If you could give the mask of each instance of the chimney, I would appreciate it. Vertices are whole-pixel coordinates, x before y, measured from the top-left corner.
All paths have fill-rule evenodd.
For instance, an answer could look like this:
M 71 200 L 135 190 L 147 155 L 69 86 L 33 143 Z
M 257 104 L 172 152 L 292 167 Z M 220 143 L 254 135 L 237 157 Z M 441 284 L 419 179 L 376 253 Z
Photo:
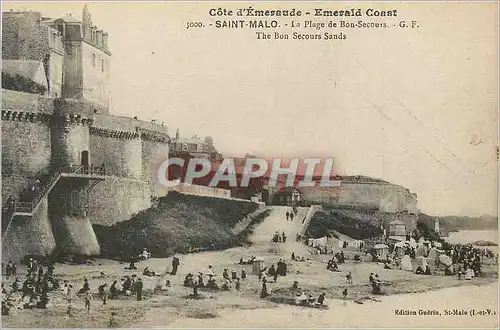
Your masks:
M 107 50 L 108 49 L 108 45 L 107 41 L 108 37 L 108 33 L 104 32 L 103 31 L 102 38 L 102 47 Z
M 97 30 L 96 33 L 96 44 L 100 47 L 102 47 L 102 30 Z
M 175 138 L 178 139 L 180 138 L 179 128 L 177 128 L 176 131 Z

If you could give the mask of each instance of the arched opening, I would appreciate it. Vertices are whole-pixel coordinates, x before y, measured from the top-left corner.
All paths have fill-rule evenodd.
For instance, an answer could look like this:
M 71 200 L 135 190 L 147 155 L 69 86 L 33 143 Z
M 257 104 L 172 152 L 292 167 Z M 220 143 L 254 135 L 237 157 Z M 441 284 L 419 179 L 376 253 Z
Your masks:
M 302 205 L 302 193 L 297 188 L 293 187 L 285 187 L 274 194 L 272 201 L 272 205 L 291 206 L 298 206 Z

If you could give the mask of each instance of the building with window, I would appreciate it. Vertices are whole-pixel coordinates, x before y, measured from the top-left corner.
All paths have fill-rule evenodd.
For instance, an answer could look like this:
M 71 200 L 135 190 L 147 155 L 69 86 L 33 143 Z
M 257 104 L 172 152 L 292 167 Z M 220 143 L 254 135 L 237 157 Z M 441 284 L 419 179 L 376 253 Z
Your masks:
M 88 102 L 94 105 L 97 113 L 109 114 L 109 59 L 111 54 L 108 48 L 108 34 L 92 24 L 91 16 L 85 5 L 82 14 L 82 20 L 78 19 L 69 14 L 63 17 L 54 19 L 43 17 L 40 12 L 28 11 L 11 11 L 3 13 L 2 30 L 2 60 L 41 61 L 44 66 L 48 89 L 47 94 L 52 97 L 57 98 L 73 99 Z
M 10 11 L 2 13 L 2 59 L 17 61 L 20 67 L 32 67 L 32 61 L 42 63 L 45 73 L 46 84 L 47 89 L 45 94 L 55 98 L 61 97 L 64 74 L 63 73 L 64 50 L 62 36 L 58 30 L 46 23 L 50 20 L 42 17 L 40 12 L 28 11 Z M 16 88 L 11 86 L 5 86 L 3 88 Z M 26 64 L 19 63 L 26 60 Z
M 182 153 L 188 153 L 192 157 L 200 158 L 204 158 L 212 160 L 218 160 L 222 159 L 222 155 L 218 153 L 214 146 L 213 139 L 208 136 L 203 139 L 195 135 L 189 138 L 181 137 L 178 129 L 177 129 L 175 137 L 171 139 L 170 148 L 171 155 Z

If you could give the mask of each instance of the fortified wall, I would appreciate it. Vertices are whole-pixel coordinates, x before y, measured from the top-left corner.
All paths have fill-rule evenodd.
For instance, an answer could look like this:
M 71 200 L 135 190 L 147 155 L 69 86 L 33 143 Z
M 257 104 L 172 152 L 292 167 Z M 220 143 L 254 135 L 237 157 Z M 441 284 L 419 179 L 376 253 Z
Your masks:
M 155 171 L 158 164 L 168 158 L 169 140 L 167 127 L 130 118 L 108 115 L 100 115 L 95 112 L 94 105 L 81 100 L 55 99 L 39 95 L 7 90 L 2 90 L 2 193 L 4 204 L 9 195 L 16 201 L 17 211 L 11 215 L 5 213 L 2 220 L 7 230 L 3 232 L 2 246 L 4 257 L 17 259 L 27 254 L 38 254 L 45 255 L 60 250 L 65 253 L 86 254 L 99 254 L 99 247 L 92 229 L 93 224 L 109 225 L 129 219 L 132 215 L 151 206 L 151 198 L 165 195 L 166 191 L 158 188 Z M 37 197 L 31 193 L 32 187 L 37 187 Z
M 308 204 L 317 204 L 335 206 L 349 206 L 374 209 L 389 213 L 395 213 L 406 212 L 410 214 L 418 214 L 419 212 L 417 205 L 417 196 L 411 193 L 407 188 L 397 185 L 382 181 L 374 181 L 358 182 L 351 180 L 342 180 L 341 187 L 300 187 L 299 189 L 302 195 L 302 200 Z

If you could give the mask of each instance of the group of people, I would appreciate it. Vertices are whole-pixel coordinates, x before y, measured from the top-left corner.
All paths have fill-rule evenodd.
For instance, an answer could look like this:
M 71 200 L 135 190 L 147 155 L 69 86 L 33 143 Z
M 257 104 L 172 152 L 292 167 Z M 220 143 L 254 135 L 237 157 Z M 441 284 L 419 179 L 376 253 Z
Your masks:
M 481 257 L 494 257 L 493 251 L 489 250 L 481 249 L 473 247 L 471 244 L 464 245 L 460 244 L 457 244 L 452 246 L 450 254 L 453 264 L 458 265 L 458 272 L 466 273 L 468 269 L 472 269 L 476 277 L 481 274 Z
M 36 261 L 30 258 L 27 265 L 27 272 L 25 281 L 21 284 L 19 277 L 17 277 L 17 267 L 11 260 L 2 272 L 8 281 L 12 275 L 16 279 L 6 288 L 2 282 L 2 315 L 9 315 L 12 309 L 30 309 L 35 308 L 46 309 L 49 303 L 49 292 L 60 289 L 60 285 L 58 280 L 53 277 L 55 268 L 53 263 L 49 263 L 45 272 L 43 266 Z M 15 298 L 20 296 L 20 299 Z
M 222 283 L 220 287 L 216 280 L 216 274 L 214 273 L 213 266 L 210 264 L 207 273 L 208 278 L 205 284 L 204 275 L 206 274 L 199 272 L 195 280 L 193 273 L 189 273 L 185 276 L 183 285 L 186 287 L 190 287 L 193 288 L 193 295 L 196 296 L 198 295 L 198 289 L 203 288 L 210 290 L 230 291 L 233 284 L 234 284 L 234 288 L 239 292 L 241 288 L 241 280 L 246 280 L 246 273 L 245 269 L 241 269 L 241 277 L 238 276 L 238 272 L 234 269 L 231 271 L 231 275 L 229 275 L 228 269 L 224 269 L 222 275 Z
M 286 220 L 289 221 L 293 221 L 294 219 L 298 214 L 298 209 L 299 208 L 295 207 L 291 210 L 286 212 Z
M 326 302 L 325 297 L 326 297 L 326 293 L 321 293 L 317 299 L 317 300 L 314 298 L 312 294 L 307 294 L 304 292 L 300 293 L 298 293 L 295 302 L 298 306 L 320 307 L 326 306 Z
M 286 242 L 287 237 L 284 231 L 281 233 L 280 234 L 277 230 L 273 236 L 272 241 L 275 242 Z
M 5 279 L 9 280 L 11 277 L 15 277 L 14 282 L 6 288 L 2 282 L 2 315 L 10 315 L 13 309 L 30 309 L 37 308 L 44 309 L 49 306 L 49 294 L 54 292 L 61 291 L 64 299 L 68 303 L 67 312 L 67 316 L 73 316 L 73 309 L 72 304 L 76 296 L 84 301 L 86 313 L 90 315 L 90 308 L 93 297 L 92 290 L 88 279 L 84 277 L 82 286 L 76 291 L 73 290 L 73 286 L 67 279 L 60 285 L 60 280 L 55 277 L 54 273 L 55 267 L 53 263 L 49 262 L 46 267 L 36 260 L 30 257 L 26 264 L 26 279 L 22 284 L 17 274 L 17 267 L 13 262 L 9 262 L 6 267 L 2 263 L 2 274 L 5 275 Z M 141 278 L 134 274 L 125 276 L 119 281 L 114 279 L 108 290 L 108 283 L 105 282 L 98 286 L 97 290 L 98 296 L 102 301 L 105 306 L 107 303 L 108 299 L 117 299 L 121 296 L 127 296 L 136 295 L 137 301 L 141 301 L 143 297 L 143 290 L 144 284 Z M 175 256 L 172 261 L 172 269 L 170 273 L 175 275 L 181 261 Z M 148 267 L 145 267 L 143 274 L 147 276 L 156 276 L 155 272 L 150 271 Z M 137 270 L 132 261 L 132 267 L 127 269 Z M 171 281 L 167 280 L 165 286 L 169 287 Z M 102 271 L 100 276 L 105 277 L 105 275 Z
M 265 267 L 259 274 L 259 280 L 261 280 L 267 276 L 272 276 L 274 282 L 278 282 L 277 281 L 278 276 L 286 276 L 287 272 L 287 266 L 286 262 L 281 259 L 280 258 L 276 265 L 272 264 L 270 268 Z

